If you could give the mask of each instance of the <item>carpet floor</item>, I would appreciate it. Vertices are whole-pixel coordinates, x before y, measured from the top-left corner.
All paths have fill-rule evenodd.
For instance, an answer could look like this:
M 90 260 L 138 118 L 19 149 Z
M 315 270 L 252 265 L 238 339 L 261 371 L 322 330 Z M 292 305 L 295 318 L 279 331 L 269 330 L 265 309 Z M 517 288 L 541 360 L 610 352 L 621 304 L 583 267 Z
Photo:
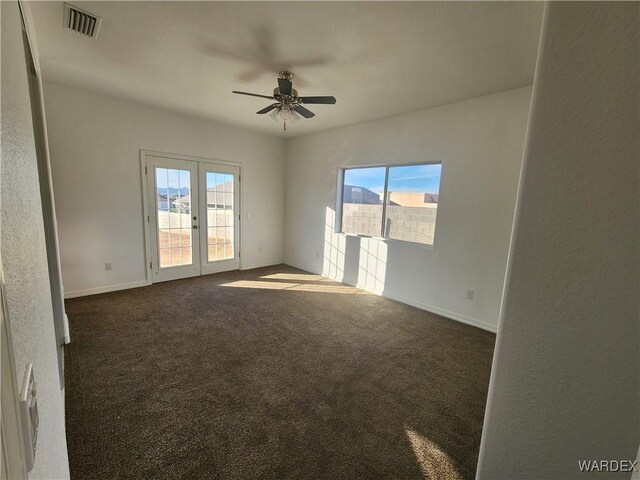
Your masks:
M 356 478 L 439 479 L 473 478 L 475 474 L 495 336 L 490 333 L 284 265 L 153 284 L 148 287 L 66 300 L 72 339 L 65 352 L 67 436 L 72 479 L 352 479 Z

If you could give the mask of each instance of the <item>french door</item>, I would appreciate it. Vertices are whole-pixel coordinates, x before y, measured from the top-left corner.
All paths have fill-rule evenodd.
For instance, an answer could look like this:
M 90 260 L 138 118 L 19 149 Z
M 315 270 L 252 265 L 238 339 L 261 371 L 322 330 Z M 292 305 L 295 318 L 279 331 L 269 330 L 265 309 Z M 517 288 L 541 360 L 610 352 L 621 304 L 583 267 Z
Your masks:
M 146 162 L 150 242 L 151 257 L 150 266 L 153 282 L 163 281 L 237 269 L 239 265 L 239 167 L 198 161 L 151 156 L 146 156 Z

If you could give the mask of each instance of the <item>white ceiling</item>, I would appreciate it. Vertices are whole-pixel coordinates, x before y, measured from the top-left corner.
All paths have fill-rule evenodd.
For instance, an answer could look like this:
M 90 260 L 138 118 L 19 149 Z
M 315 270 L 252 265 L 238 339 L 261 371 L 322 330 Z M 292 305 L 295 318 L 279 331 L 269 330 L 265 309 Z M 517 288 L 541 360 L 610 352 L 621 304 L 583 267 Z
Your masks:
M 70 2 L 74 5 L 104 18 L 98 38 L 92 40 L 63 27 L 63 2 L 32 2 L 44 79 L 283 136 L 293 136 L 371 120 L 532 84 L 543 7 L 542 2 L 90 2 Z M 333 95 L 338 99 L 336 106 L 310 105 L 317 117 L 300 121 L 282 133 L 282 125 L 254 112 L 269 104 L 267 100 L 230 94 L 233 89 L 271 95 L 279 70 L 286 68 L 295 72 L 294 85 L 301 95 Z

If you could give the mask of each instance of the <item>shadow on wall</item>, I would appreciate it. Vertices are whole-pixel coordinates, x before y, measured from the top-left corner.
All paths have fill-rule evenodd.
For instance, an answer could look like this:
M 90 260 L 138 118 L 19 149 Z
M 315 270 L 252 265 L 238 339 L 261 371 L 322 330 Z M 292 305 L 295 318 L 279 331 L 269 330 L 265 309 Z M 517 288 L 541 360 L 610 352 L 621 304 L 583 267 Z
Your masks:
M 335 232 L 336 218 L 335 210 L 327 206 L 325 220 L 323 275 L 329 278 L 378 294 L 382 294 L 384 290 L 387 266 L 387 247 L 386 243 L 377 239 L 339 234 Z

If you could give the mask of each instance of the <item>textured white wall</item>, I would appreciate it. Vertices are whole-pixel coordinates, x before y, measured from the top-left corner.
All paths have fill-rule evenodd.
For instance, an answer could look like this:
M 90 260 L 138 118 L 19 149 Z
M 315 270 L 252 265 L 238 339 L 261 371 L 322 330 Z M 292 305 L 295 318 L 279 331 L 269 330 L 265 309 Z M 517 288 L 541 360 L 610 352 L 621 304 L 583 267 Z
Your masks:
M 496 328 L 506 265 L 507 254 L 530 101 L 531 87 L 519 89 L 358 125 L 290 139 L 287 146 L 285 262 L 436 312 L 492 330 Z M 404 243 L 344 236 L 333 232 L 338 167 L 420 161 L 443 161 L 434 248 Z M 467 290 L 475 290 L 475 300 L 466 300 Z
M 63 279 L 66 294 L 88 293 L 92 290 L 116 285 L 131 286 L 139 285 L 145 278 L 144 241 L 140 163 L 140 149 L 144 149 L 238 162 L 242 163 L 241 205 L 244 213 L 242 221 L 242 267 L 247 268 L 281 262 L 284 224 L 284 140 L 126 101 L 55 84 L 45 83 L 45 102 L 47 115 L 54 190 L 59 229 Z M 112 271 L 104 271 L 104 262 L 112 262 Z
M 640 439 L 639 223 L 639 86 L 640 72 L 639 3 L 551 2 L 547 6 L 535 81 L 517 215 L 501 322 L 498 334 L 477 478 L 492 480 L 507 479 L 631 478 L 629 473 L 580 474 L 577 461 L 581 459 L 634 460 Z
M 8 308 L 11 325 L 18 380 L 21 384 L 25 365 L 32 362 L 38 390 L 38 402 L 40 421 L 35 465 L 30 475 L 31 479 L 57 479 L 69 477 L 66 444 L 63 402 L 59 378 L 44 232 L 27 75 L 21 28 L 21 21 L 17 2 L 1 2 L 1 99 L 2 149 L 0 174 L 2 211 L 0 223 L 2 260 L 5 274 Z

